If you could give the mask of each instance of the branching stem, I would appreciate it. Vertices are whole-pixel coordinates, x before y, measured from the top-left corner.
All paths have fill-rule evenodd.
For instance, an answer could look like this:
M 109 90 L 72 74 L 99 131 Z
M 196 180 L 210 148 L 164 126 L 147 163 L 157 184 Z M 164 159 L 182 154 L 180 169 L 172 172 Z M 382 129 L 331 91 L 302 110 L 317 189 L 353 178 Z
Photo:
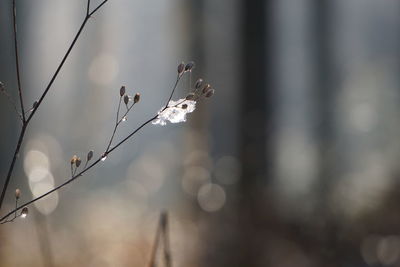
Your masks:
M 64 56 L 43 93 L 37 102 L 37 103 L 28 117 L 27 119 L 25 116 L 25 112 L 23 104 L 23 99 L 22 90 L 19 67 L 18 50 L 17 34 L 16 15 L 16 0 L 13 0 L 13 14 L 14 36 L 14 44 L 16 60 L 17 76 L 18 88 L 20 99 L 22 114 L 21 114 L 16 110 L 19 115 L 22 119 L 22 127 L 21 132 L 19 136 L 16 148 L 9 168 L 1 194 L 0 199 L 0 211 L 4 201 L 5 194 L 7 190 L 10 180 L 11 176 L 13 172 L 16 160 L 19 154 L 20 148 L 22 144 L 25 134 L 28 125 L 50 89 L 62 68 L 70 53 L 74 47 L 87 22 L 89 18 L 103 6 L 108 0 L 105 0 L 100 4 L 91 12 L 89 12 L 90 4 L 90 0 L 88 0 L 87 6 L 87 10 L 86 15 L 78 31 Z M 15 103 L 14 105 L 16 109 Z

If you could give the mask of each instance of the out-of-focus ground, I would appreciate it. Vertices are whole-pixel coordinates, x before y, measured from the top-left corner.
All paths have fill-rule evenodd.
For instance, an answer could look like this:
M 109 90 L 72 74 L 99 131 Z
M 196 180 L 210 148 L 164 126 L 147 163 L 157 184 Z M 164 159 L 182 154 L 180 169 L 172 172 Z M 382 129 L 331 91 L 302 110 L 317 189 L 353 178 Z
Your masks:
M 150 125 L 83 177 L 31 207 L 28 218 L 0 226 L 0 266 L 147 266 L 160 212 L 168 209 L 173 266 L 277 266 L 281 267 L 336 266 L 400 266 L 399 164 L 400 148 L 400 2 L 368 0 L 307 0 L 137 1 L 121 0 L 108 2 L 88 23 L 55 83 L 30 125 L 16 167 L 2 214 L 13 207 L 15 187 L 22 190 L 21 202 L 25 202 L 67 180 L 70 174 L 70 157 L 75 154 L 84 157 L 89 150 L 102 154 L 111 135 L 121 85 L 125 85 L 129 94 L 140 93 L 142 99 L 117 134 L 117 140 L 125 136 L 160 109 L 167 99 L 176 76 L 176 66 L 182 61 L 194 60 L 196 64 L 191 80 L 202 77 L 217 90 L 214 97 L 199 104 L 185 124 Z M 86 2 L 79 0 L 17 0 L 22 83 L 26 105 L 30 106 L 40 96 L 84 18 Z M 1 1 L 0 6 L 0 79 L 13 96 L 17 98 L 12 36 L 11 1 Z M 0 180 L 3 184 L 19 132 L 19 121 L 5 97 L 0 97 Z M 190 79 L 185 77 L 173 98 L 181 98 L 188 93 Z M 157 259 L 163 267 L 161 253 Z

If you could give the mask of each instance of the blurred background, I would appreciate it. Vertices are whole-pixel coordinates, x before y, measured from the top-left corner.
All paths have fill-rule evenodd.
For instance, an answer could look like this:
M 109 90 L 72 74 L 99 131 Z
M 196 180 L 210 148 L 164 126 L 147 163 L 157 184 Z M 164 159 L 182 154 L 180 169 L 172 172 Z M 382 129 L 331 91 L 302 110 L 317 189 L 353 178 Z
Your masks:
M 205 1 L 161 0 L 146 1 L 112 0 L 90 19 L 55 83 L 29 126 L 1 214 L 13 208 L 15 188 L 22 189 L 21 204 L 70 178 L 70 157 L 75 154 L 83 158 L 92 149 L 97 157 L 104 151 L 113 129 L 120 85 L 125 85 L 129 94 L 141 93 L 141 101 L 117 132 L 116 142 L 154 114 L 165 104 L 176 76 L 176 66 L 182 61 L 196 61 L 192 82 L 201 76 L 217 90 L 214 97 L 199 104 L 184 124 L 149 125 L 95 168 L 68 186 L 31 206 L 28 218 L 0 226 L 0 266 L 147 266 L 161 210 L 169 211 L 171 251 L 174 266 L 269 266 L 273 267 L 344 266 L 400 266 L 400 164 L 400 122 L 400 1 L 352 0 L 235 0 Z M 20 58 L 25 105 L 29 106 L 40 97 L 85 16 L 86 0 L 17 0 Z M 12 1 L 0 1 L 0 80 L 17 100 L 12 28 Z M 20 130 L 18 118 L 3 95 L 0 99 L 0 181 L 3 185 Z M 173 99 L 183 98 L 190 89 L 190 78 L 184 78 Z M 160 254 L 157 266 L 164 266 Z M 92 1 L 93 7 L 101 1 Z

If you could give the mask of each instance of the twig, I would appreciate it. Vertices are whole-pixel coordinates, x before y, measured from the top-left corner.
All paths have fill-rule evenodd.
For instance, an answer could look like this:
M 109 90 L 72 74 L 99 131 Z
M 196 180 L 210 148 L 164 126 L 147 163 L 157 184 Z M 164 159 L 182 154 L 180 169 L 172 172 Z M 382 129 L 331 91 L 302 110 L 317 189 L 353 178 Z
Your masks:
M 22 121 L 24 125 L 25 122 L 25 111 L 23 102 L 22 91 L 21 80 L 20 76 L 19 57 L 18 49 L 17 32 L 16 13 L 16 0 L 13 0 L 13 26 L 14 40 L 15 60 L 16 66 L 17 80 L 19 96 L 21 109 L 22 117 Z
M 163 215 L 161 213 L 160 217 L 159 222 L 157 226 L 155 238 L 151 251 L 148 267 L 156 267 L 156 262 L 157 250 L 159 246 L 159 242 L 161 234 L 162 228 L 161 230 L 162 221 L 162 217 Z
M 97 12 L 107 1 L 108 3 L 108 0 L 104 0 L 103 2 L 96 7 L 93 11 L 88 14 L 88 17 L 92 16 L 95 12 Z
M 70 179 L 54 188 L 43 194 L 27 202 L 22 204 L 2 217 L 0 218 L 0 222 L 1 222 L 8 218 L 10 215 L 26 206 L 27 206 L 35 202 L 56 191 L 60 189 L 78 178 L 95 166 L 101 161 L 103 157 L 101 156 L 97 159 L 91 164 L 78 173 L 71 177 Z M 122 140 L 118 145 L 109 150 L 108 154 L 125 142 L 137 132 L 156 118 L 158 116 L 155 116 L 148 120 L 143 123 L 137 128 L 127 137 Z
M 86 12 L 86 16 L 89 16 L 90 8 L 90 0 L 87 0 L 87 7 Z
M 163 111 L 168 108 L 168 105 L 173 96 L 174 93 L 180 80 L 183 75 L 182 74 L 178 74 L 175 84 L 171 93 L 165 106 L 162 110 Z
M 26 120 L 25 113 L 23 108 L 22 95 L 19 70 L 18 57 L 18 49 L 16 33 L 16 11 L 15 0 L 13 0 L 13 10 L 14 32 L 14 44 L 16 52 L 17 77 L 18 81 L 20 98 L 22 113 L 21 117 L 23 122 L 22 128 L 19 136 L 17 145 L 9 168 L 1 194 L 0 199 L 0 210 L 1 210 L 4 200 L 5 195 L 14 169 L 15 163 L 19 153 L 21 145 L 25 135 L 27 126 L 35 114 L 38 108 L 41 104 L 54 82 L 78 39 L 86 24 L 89 18 L 103 6 L 107 1 L 107 0 L 104 1 L 96 7 L 93 11 L 89 13 L 87 9 L 86 15 L 79 29 L 72 42 L 60 63 L 43 93 L 32 110 L 31 114 L 30 114 Z M 90 0 L 88 0 L 87 8 L 90 8 Z
M 10 165 L 6 178 L 2 191 L 0 198 L 0 211 L 4 200 L 5 194 L 7 190 L 10 180 L 16 161 L 17 158 L 19 154 L 20 148 L 22 144 L 23 139 L 26 131 L 27 123 L 24 123 L 22 127 L 17 144 L 16 149 L 15 149 L 11 164 Z
M 168 227 L 169 224 L 168 219 L 168 214 L 165 210 L 161 215 L 161 222 L 164 245 L 163 247 L 164 249 L 164 258 L 166 267 L 172 267 L 172 258 L 170 248 L 169 234 Z
M 160 242 L 160 238 L 163 238 L 163 250 L 165 265 L 167 267 L 172 267 L 172 257 L 171 257 L 169 240 L 168 231 L 168 214 L 166 211 L 162 211 L 164 212 L 161 212 L 159 222 L 157 227 L 155 239 L 152 247 L 148 266 L 151 267 L 156 267 L 156 262 L 157 252 Z
M 115 133 L 116 129 L 121 121 L 123 119 L 118 119 L 120 108 L 120 101 L 119 103 L 119 107 L 117 111 L 116 125 L 114 128 L 113 134 L 109 142 L 108 148 L 98 159 L 88 166 L 86 161 L 85 167 L 76 175 L 77 167 L 72 174 L 72 176 L 70 179 L 56 187 L 41 195 L 17 207 L 13 210 L 8 213 L 1 218 L 0 217 L 0 222 L 6 220 L 12 213 L 17 211 L 33 203 L 54 192 L 60 189 L 73 181 L 82 175 L 96 165 L 116 149 L 127 141 L 145 126 L 154 120 L 159 116 L 159 112 L 144 122 L 139 126 L 132 132 L 113 147 L 110 150 L 110 145 L 113 140 Z M 179 81 L 181 77 L 178 77 L 177 81 L 173 87 L 171 91 L 170 99 L 171 99 Z M 124 115 L 125 117 L 135 104 L 135 101 L 127 110 Z M 71 166 L 71 173 L 73 170 Z M 163 110 L 167 109 L 165 107 Z M 25 127 L 22 128 L 25 129 Z

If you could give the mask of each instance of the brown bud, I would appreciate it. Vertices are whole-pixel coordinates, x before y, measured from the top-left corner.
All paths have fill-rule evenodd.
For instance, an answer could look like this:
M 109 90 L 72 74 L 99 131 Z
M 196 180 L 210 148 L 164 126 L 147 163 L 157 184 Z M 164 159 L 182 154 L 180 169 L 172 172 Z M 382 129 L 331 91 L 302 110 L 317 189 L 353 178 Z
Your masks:
M 94 151 L 93 153 L 93 150 L 92 150 L 88 152 L 87 157 L 87 161 L 90 161 L 92 159 Z
M 75 164 L 78 158 L 75 154 L 71 159 L 70 161 L 71 165 Z
M 21 194 L 21 193 L 20 189 L 16 189 L 15 194 L 16 199 L 19 199 Z
M 214 89 L 209 89 L 205 95 L 205 97 L 209 98 L 210 97 L 214 95 L 215 91 Z
M 190 93 L 186 96 L 186 100 L 194 100 L 196 96 L 194 93 Z
M 183 62 L 179 64 L 177 69 L 178 73 L 178 74 L 182 74 L 185 68 L 185 64 Z
M 199 78 L 196 82 L 195 85 L 195 89 L 197 89 L 201 87 L 203 83 L 203 79 Z
M 125 86 L 122 86 L 120 89 L 120 96 L 123 97 L 121 96 L 125 95 L 126 90 Z
M 138 93 L 136 93 L 133 100 L 135 102 L 133 103 L 138 103 L 140 100 L 140 94 Z
M 78 157 L 75 162 L 76 167 L 78 168 L 79 167 L 81 163 L 81 159 Z
M 211 88 L 211 85 L 209 84 L 207 84 L 203 87 L 202 92 L 204 94 L 206 94 L 209 89 Z
M 183 104 L 182 107 L 182 109 L 187 109 L 188 105 L 187 104 Z
M 28 215 L 29 211 L 27 207 L 24 207 L 21 212 L 20 216 L 23 218 L 24 218 Z
M 127 105 L 129 101 L 129 96 L 127 95 L 124 96 L 124 101 L 125 105 Z
M 192 69 L 193 69 L 195 65 L 193 61 L 191 61 L 187 63 L 185 67 L 185 72 L 188 71 L 192 71 Z

